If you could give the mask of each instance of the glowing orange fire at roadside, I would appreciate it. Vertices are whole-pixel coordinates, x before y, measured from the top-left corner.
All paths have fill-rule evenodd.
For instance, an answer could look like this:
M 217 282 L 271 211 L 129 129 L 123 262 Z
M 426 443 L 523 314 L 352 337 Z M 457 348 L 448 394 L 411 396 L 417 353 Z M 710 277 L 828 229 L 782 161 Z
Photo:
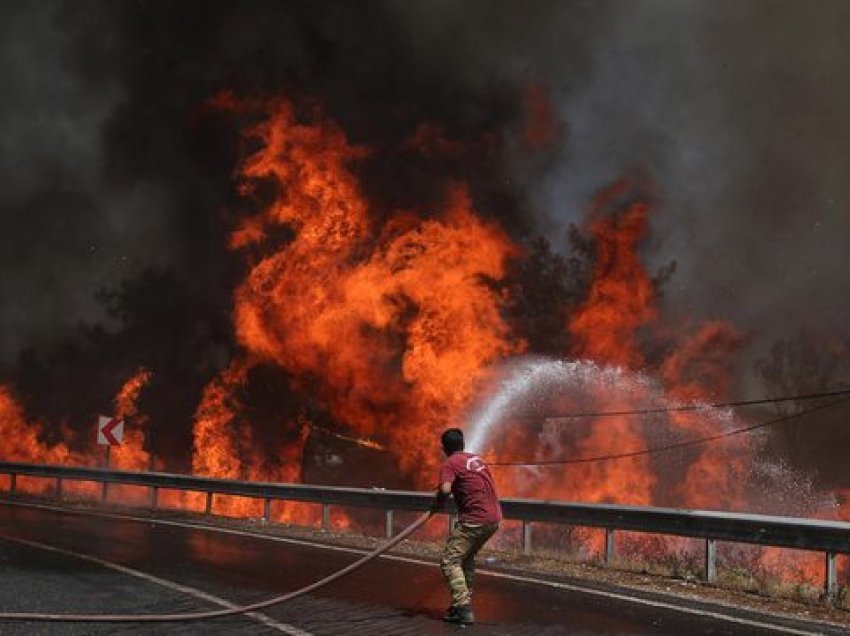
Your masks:
M 115 410 L 114 416 L 125 421 L 125 427 L 123 443 L 112 448 L 110 454 L 110 461 L 113 466 L 127 470 L 140 471 L 147 470 L 150 466 L 150 457 L 148 452 L 144 450 L 144 427 L 147 423 L 147 417 L 140 413 L 137 403 L 142 390 L 148 383 L 152 376 L 151 372 L 142 368 L 126 381 L 119 391 L 114 400 Z
M 151 371 L 141 368 L 124 383 L 114 399 L 114 416 L 124 421 L 124 437 L 122 443 L 110 448 L 110 465 L 116 468 L 133 471 L 145 471 L 151 467 L 150 455 L 144 448 L 145 435 L 144 428 L 148 424 L 147 417 L 139 412 L 138 401 L 142 391 L 152 378 Z M 147 489 L 138 487 L 114 485 L 110 487 L 110 497 L 114 500 L 118 500 L 128 503 L 140 504 L 146 502 L 148 496 Z
M 69 462 L 79 458 L 72 453 L 64 443 L 50 445 L 42 441 L 43 428 L 41 424 L 27 421 L 22 409 L 9 389 L 0 384 L 0 457 L 7 461 L 35 462 L 61 464 Z
M 27 421 L 22 409 L 7 387 L 0 386 L 0 440 L 0 455 L 4 460 L 54 464 L 86 465 L 93 463 L 93 458 L 101 456 L 102 450 L 96 447 L 91 439 L 89 453 L 72 452 L 66 443 L 49 444 L 43 441 L 43 425 Z M 133 425 L 135 419 L 144 420 L 139 415 L 136 405 L 140 392 L 150 378 L 150 372 L 141 369 L 126 381 L 115 398 L 115 415 L 128 421 L 130 425 L 126 427 L 124 444 L 111 448 L 111 461 L 113 466 L 129 470 L 144 470 L 148 468 L 149 456 L 143 449 L 144 433 Z M 43 493 L 53 489 L 54 483 L 34 478 L 19 478 L 18 485 L 24 492 Z M 64 486 L 64 492 L 68 494 L 91 496 L 98 491 L 97 486 L 91 483 L 68 481 Z M 136 499 L 140 497 L 138 490 L 128 487 L 120 490 L 123 495 Z M 92 422 L 92 439 L 94 431 Z
M 43 426 L 40 422 L 27 421 L 23 410 L 9 389 L 0 384 L 0 458 L 11 461 L 57 464 L 85 464 L 85 457 L 70 450 L 67 444 L 60 442 L 52 445 L 44 441 Z M 17 477 L 16 488 L 22 492 L 33 494 L 42 494 L 54 491 L 55 485 L 52 480 L 22 477 Z M 70 482 L 67 486 L 69 490 L 81 494 L 93 494 L 95 490 L 94 485 Z
M 294 483 L 300 481 L 301 455 L 308 430 L 306 426 L 300 426 L 301 433 L 296 441 L 278 452 L 276 464 L 271 466 L 264 462 L 259 451 L 252 442 L 250 427 L 239 425 L 240 403 L 236 392 L 247 382 L 247 375 L 254 363 L 248 360 L 238 359 L 207 386 L 196 414 L 194 436 L 193 473 L 201 475 L 223 478 Z M 246 517 L 257 517 L 261 515 L 262 502 L 236 497 L 217 497 L 213 508 L 217 514 Z M 307 507 L 283 503 L 276 511 L 276 521 L 311 524 L 315 519 L 315 513 Z M 200 508 L 201 495 L 193 496 L 187 495 L 191 500 L 186 504 L 195 509 Z
M 233 423 L 239 408 L 233 395 L 236 388 L 243 384 L 250 365 L 246 361 L 234 360 L 228 369 L 223 372 L 206 387 L 195 416 L 194 439 L 193 474 L 238 479 L 245 478 L 239 457 L 235 437 L 232 433 Z

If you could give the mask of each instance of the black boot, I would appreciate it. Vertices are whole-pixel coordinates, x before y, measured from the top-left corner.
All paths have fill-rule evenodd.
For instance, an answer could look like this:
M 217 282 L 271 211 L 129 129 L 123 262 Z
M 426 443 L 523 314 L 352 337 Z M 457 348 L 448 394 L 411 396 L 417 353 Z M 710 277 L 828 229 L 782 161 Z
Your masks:
M 468 605 L 456 606 L 451 606 L 446 613 L 443 620 L 449 622 L 464 624 L 473 624 L 475 620 L 472 607 L 469 603 Z

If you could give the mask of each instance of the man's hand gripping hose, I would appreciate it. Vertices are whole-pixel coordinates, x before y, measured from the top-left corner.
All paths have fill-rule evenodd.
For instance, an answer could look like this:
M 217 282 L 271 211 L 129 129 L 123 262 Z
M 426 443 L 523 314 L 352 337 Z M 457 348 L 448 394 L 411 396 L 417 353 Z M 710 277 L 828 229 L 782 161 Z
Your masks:
M 318 581 L 297 590 L 263 601 L 243 606 L 221 610 L 193 613 L 163 614 L 77 614 L 15 613 L 0 613 L 0 621 L 7 620 L 66 622 L 167 622 L 204 620 L 236 615 L 256 611 L 286 602 L 313 592 L 351 573 L 399 544 L 427 522 L 434 513 L 431 511 L 421 516 L 390 541 L 342 569 Z

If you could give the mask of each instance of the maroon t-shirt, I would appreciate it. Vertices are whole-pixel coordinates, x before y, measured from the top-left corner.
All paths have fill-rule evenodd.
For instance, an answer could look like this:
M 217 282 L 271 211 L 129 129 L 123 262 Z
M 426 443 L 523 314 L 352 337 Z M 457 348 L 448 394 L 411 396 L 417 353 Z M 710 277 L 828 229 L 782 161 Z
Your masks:
M 474 524 L 497 523 L 503 518 L 493 479 L 484 461 L 476 455 L 465 452 L 455 452 L 446 459 L 440 471 L 440 484 L 450 482 L 452 493 L 458 508 L 460 522 Z

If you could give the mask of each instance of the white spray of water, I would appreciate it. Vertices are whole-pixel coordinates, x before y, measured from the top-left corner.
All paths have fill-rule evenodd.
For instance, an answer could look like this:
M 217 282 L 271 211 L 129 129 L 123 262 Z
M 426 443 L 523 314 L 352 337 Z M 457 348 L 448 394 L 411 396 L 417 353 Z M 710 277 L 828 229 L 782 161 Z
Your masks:
M 507 409 L 527 395 L 534 385 L 535 375 L 539 375 L 539 369 L 532 366 L 523 366 L 518 371 L 502 382 L 499 390 L 495 392 L 492 398 L 472 421 L 466 433 L 466 446 L 470 452 L 479 453 L 483 451 L 483 443 L 492 428 L 504 415 Z
M 669 399 L 662 384 L 650 375 L 610 366 L 602 366 L 586 360 L 567 361 L 536 357 L 515 358 L 503 364 L 487 400 L 469 416 L 466 428 L 466 446 L 471 452 L 482 453 L 500 437 L 507 422 L 514 426 L 526 426 L 531 422 L 517 415 L 530 416 L 530 420 L 551 420 L 552 426 L 544 426 L 540 432 L 538 449 L 529 449 L 531 456 L 517 459 L 538 459 L 539 452 L 545 452 L 547 458 L 565 459 L 571 448 L 560 443 L 564 432 L 564 421 L 557 421 L 576 413 L 601 412 L 616 410 L 667 408 L 682 405 Z M 778 459 L 761 458 L 748 464 L 749 474 L 740 476 L 750 494 L 750 510 L 776 514 L 804 515 L 821 506 L 816 500 L 811 481 Z M 672 430 L 667 416 L 663 413 L 642 418 L 642 435 L 648 448 L 670 442 Z M 727 431 L 745 425 L 730 408 L 700 408 L 700 420 L 709 426 L 712 433 Z M 542 474 L 538 468 L 521 468 L 514 476 L 532 485 Z M 764 438 L 763 433 L 748 438 L 753 453 Z M 671 464 L 682 460 L 680 455 L 672 455 Z M 577 422 L 576 426 L 586 427 L 587 422 Z M 698 437 L 699 433 L 695 430 L 689 436 Z
M 643 374 L 624 370 L 618 367 L 600 366 L 588 360 L 567 361 L 528 357 L 515 359 L 503 366 L 503 378 L 499 381 L 489 400 L 471 417 L 466 433 L 466 446 L 472 452 L 483 452 L 485 443 L 495 432 L 494 428 L 510 414 L 519 412 L 546 417 L 555 417 L 568 414 L 549 411 L 556 401 L 568 399 L 573 408 L 583 409 L 594 408 L 600 395 L 605 395 L 607 404 L 634 404 L 638 398 L 652 401 L 646 406 L 663 406 L 663 392 L 657 382 Z

